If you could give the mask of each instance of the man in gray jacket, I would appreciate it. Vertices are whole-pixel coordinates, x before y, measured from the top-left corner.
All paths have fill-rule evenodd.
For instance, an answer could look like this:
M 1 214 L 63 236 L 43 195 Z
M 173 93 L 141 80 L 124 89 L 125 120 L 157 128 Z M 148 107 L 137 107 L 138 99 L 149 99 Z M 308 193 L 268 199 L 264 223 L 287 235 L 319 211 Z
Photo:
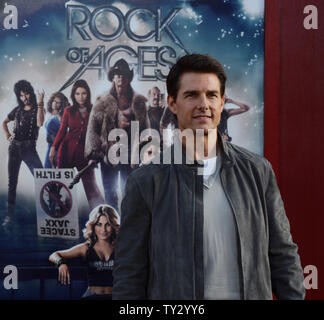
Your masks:
M 127 180 L 126 191 L 122 204 L 120 229 L 116 243 L 115 252 L 113 299 L 218 299 L 222 300 L 253 299 L 272 299 L 273 294 L 279 299 L 303 299 L 305 294 L 302 270 L 296 244 L 293 243 L 284 207 L 271 165 L 266 159 L 223 140 L 217 129 L 224 105 L 226 76 L 220 63 L 207 55 L 193 54 L 182 57 L 171 69 L 167 79 L 168 103 L 170 110 L 176 115 L 180 134 L 171 150 L 171 161 L 167 163 L 145 165 L 131 173 Z M 194 142 L 182 135 L 189 130 L 193 131 Z M 179 162 L 176 145 L 179 140 L 182 158 Z M 161 155 L 161 161 L 166 160 L 165 155 L 169 150 L 165 150 Z

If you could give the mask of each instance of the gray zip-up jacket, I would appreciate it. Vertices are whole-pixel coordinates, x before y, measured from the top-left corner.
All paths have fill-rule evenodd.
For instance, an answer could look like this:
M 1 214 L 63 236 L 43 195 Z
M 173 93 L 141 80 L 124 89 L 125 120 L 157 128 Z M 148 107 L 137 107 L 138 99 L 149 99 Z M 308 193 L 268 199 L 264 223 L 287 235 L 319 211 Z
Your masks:
M 203 230 L 203 177 L 197 174 L 197 164 L 187 165 L 183 159 L 183 164 L 150 164 L 133 171 L 128 178 L 125 197 L 122 202 L 121 215 L 121 227 L 116 241 L 114 273 L 113 299 L 199 299 L 204 299 Z M 239 147 L 226 142 L 218 135 L 223 164 L 220 173 L 221 182 L 235 217 L 239 241 L 239 266 L 241 274 L 241 299 L 273 299 L 272 293 L 279 299 L 304 299 L 303 272 L 297 252 L 297 245 L 293 243 L 287 218 L 282 200 L 271 165 L 266 159 Z

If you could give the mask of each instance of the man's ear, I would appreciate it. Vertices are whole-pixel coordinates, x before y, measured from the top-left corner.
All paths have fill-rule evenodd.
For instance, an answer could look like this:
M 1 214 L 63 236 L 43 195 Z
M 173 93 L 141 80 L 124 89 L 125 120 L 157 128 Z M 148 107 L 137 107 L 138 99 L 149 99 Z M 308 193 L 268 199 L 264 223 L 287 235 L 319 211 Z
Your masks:
M 176 103 L 173 97 L 168 95 L 167 100 L 168 105 L 170 110 L 171 110 L 172 113 L 176 115 L 177 113 Z
M 221 108 L 222 112 L 225 104 L 225 94 L 224 94 L 221 99 L 222 101 Z

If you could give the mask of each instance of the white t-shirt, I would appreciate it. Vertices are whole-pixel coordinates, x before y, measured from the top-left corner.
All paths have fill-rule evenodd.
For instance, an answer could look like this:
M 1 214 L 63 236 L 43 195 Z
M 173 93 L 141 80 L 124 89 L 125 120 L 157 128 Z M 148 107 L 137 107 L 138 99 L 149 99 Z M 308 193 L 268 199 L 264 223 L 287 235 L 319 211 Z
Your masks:
M 240 279 L 238 249 L 238 236 L 236 224 L 233 213 L 223 189 L 220 178 L 219 172 L 221 165 L 221 156 L 204 160 L 204 190 L 203 194 L 204 200 L 204 274 L 204 299 L 221 300 L 232 300 L 241 299 L 240 290 Z

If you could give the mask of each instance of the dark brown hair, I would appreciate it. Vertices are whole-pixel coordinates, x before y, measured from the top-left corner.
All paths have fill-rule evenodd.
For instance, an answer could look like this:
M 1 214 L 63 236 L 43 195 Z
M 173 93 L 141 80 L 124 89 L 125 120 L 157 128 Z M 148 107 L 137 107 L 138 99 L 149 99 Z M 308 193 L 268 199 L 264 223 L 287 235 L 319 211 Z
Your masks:
M 211 73 L 215 74 L 218 78 L 220 82 L 221 88 L 220 86 L 221 93 L 220 91 L 222 97 L 225 92 L 225 86 L 227 77 L 223 68 L 221 64 L 215 59 L 207 55 L 199 54 L 191 54 L 181 57 L 172 67 L 168 75 L 166 83 L 168 95 L 172 97 L 176 102 L 177 95 L 180 85 L 180 78 L 183 74 L 188 72 L 205 73 Z
M 61 101 L 61 105 L 59 111 L 59 113 L 62 117 L 65 108 L 69 105 L 69 102 L 67 98 L 63 93 L 59 92 L 56 92 L 52 94 L 47 104 L 47 110 L 49 113 L 53 113 L 52 104 L 55 98 L 59 98 Z
M 31 82 L 29 82 L 25 80 L 21 80 L 14 84 L 14 90 L 17 100 L 19 107 L 24 107 L 24 105 L 20 98 L 20 94 L 22 90 L 22 92 L 30 94 L 30 102 L 33 108 L 36 108 L 37 106 L 37 101 L 34 89 L 30 83 Z

